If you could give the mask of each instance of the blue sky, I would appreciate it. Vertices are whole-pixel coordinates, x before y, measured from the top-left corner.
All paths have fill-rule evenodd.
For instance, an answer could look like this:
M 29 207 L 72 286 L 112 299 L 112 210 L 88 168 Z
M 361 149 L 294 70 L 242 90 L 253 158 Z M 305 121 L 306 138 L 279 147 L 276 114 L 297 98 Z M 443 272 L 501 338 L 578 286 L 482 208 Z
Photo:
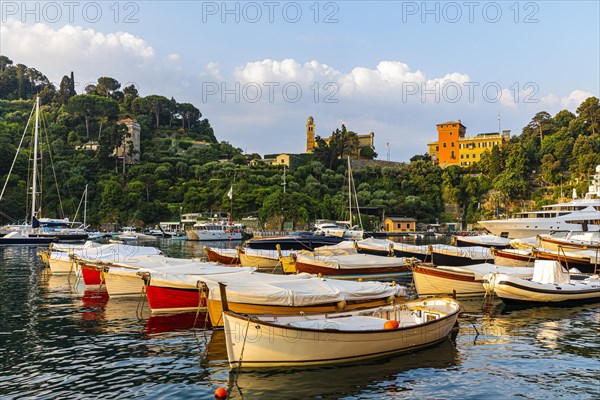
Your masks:
M 349 1 L 247 2 L 144 1 L 132 2 L 78 2 L 70 11 L 64 3 L 23 3 L 4 1 L 1 8 L 0 52 L 14 60 L 40 69 L 54 81 L 73 70 L 81 86 L 101 76 L 111 76 L 123 83 L 135 83 L 143 95 L 155 93 L 194 103 L 212 123 L 217 137 L 253 153 L 300 152 L 304 150 L 304 125 L 309 114 L 315 117 L 317 135 L 326 136 L 342 123 L 359 134 L 374 131 L 379 158 L 385 159 L 389 139 L 392 160 L 402 161 L 426 151 L 426 143 L 436 139 L 435 123 L 460 118 L 471 134 L 497 130 L 497 116 L 500 112 L 502 128 L 518 133 L 537 111 L 545 110 L 553 114 L 564 108 L 574 111 L 584 98 L 600 93 L 600 10 L 598 1 L 474 2 Z

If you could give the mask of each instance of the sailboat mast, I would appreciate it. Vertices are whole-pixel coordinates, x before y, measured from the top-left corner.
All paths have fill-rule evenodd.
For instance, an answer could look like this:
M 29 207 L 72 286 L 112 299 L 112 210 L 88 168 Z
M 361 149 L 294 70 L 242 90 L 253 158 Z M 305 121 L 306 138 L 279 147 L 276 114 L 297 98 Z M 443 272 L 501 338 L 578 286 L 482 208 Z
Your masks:
M 34 140 L 33 166 L 33 170 L 32 203 L 32 209 L 31 222 L 33 226 L 33 219 L 36 215 L 36 207 L 37 185 L 37 171 L 38 149 L 38 145 L 39 123 L 39 97 L 36 97 L 36 115 L 35 119 Z
M 351 185 L 352 176 L 350 160 L 350 156 L 348 156 L 348 185 L 349 213 L 349 222 L 350 226 L 353 226 L 352 204 Z
M 87 183 L 85 187 L 84 198 L 84 213 L 83 224 L 85 230 L 87 226 L 86 224 L 87 208 L 87 200 L 88 190 L 88 186 Z

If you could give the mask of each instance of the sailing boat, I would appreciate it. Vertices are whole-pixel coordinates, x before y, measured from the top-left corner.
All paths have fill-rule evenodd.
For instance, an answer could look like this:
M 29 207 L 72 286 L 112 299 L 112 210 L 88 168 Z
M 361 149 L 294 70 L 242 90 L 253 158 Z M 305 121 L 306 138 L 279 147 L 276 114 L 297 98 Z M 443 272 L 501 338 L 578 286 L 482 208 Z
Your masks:
M 24 224 L 16 224 L 5 226 L 0 229 L 0 244 L 7 244 L 44 245 L 58 240 L 65 241 L 77 241 L 86 239 L 87 235 L 83 229 L 75 228 L 68 229 L 67 227 L 74 225 L 67 218 L 61 219 L 39 218 L 38 213 L 42 213 L 37 200 L 41 198 L 41 187 L 38 189 L 38 161 L 42 159 L 39 150 L 39 126 L 40 100 L 37 96 L 35 106 L 35 122 L 33 142 L 33 164 L 31 202 L 31 215 L 27 217 Z M 7 186 L 8 180 L 14 167 L 31 119 L 31 116 L 26 126 L 14 159 L 0 196 L 1 201 Z
M 322 234 L 330 236 L 336 236 L 354 240 L 362 240 L 364 236 L 364 230 L 362 226 L 362 221 L 355 188 L 351 166 L 350 158 L 348 155 L 348 201 L 349 219 L 346 221 L 338 221 L 334 224 L 329 222 L 321 221 L 315 225 L 316 230 L 316 234 Z M 354 198 L 359 224 L 360 225 L 353 225 L 353 198 Z

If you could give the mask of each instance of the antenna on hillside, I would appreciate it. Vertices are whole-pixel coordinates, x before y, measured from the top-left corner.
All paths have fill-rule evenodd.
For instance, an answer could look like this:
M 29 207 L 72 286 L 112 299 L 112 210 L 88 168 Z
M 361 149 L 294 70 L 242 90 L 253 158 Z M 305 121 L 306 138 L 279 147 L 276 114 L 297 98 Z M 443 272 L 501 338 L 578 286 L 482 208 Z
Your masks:
M 501 129 L 500 113 L 499 111 L 498 113 L 498 134 L 502 134 Z
M 390 143 L 389 138 L 387 142 L 386 141 L 387 151 L 387 161 L 390 161 Z

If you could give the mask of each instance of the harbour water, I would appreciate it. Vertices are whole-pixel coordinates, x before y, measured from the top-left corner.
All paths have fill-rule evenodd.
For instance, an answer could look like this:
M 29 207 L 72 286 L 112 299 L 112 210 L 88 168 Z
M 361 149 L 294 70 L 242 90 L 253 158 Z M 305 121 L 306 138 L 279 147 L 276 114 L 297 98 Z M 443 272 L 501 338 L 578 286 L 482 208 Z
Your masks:
M 0 399 L 31 398 L 41 399 L 212 398 L 216 387 L 228 388 L 231 399 L 326 399 L 461 398 L 599 398 L 600 391 L 600 304 L 571 307 L 546 307 L 523 309 L 508 309 L 498 300 L 470 300 L 462 302 L 465 309 L 459 320 L 460 326 L 449 339 L 434 347 L 415 353 L 361 363 L 306 369 L 284 369 L 231 373 L 226 358 L 223 332 L 203 330 L 205 315 L 193 313 L 153 317 L 138 299 L 109 299 L 105 292 L 87 291 L 75 278 L 48 275 L 42 271 L 36 248 L 20 247 L 0 247 Z M 163 241 L 160 246 L 171 256 L 192 257 L 200 255 L 202 249 L 198 243 Z

